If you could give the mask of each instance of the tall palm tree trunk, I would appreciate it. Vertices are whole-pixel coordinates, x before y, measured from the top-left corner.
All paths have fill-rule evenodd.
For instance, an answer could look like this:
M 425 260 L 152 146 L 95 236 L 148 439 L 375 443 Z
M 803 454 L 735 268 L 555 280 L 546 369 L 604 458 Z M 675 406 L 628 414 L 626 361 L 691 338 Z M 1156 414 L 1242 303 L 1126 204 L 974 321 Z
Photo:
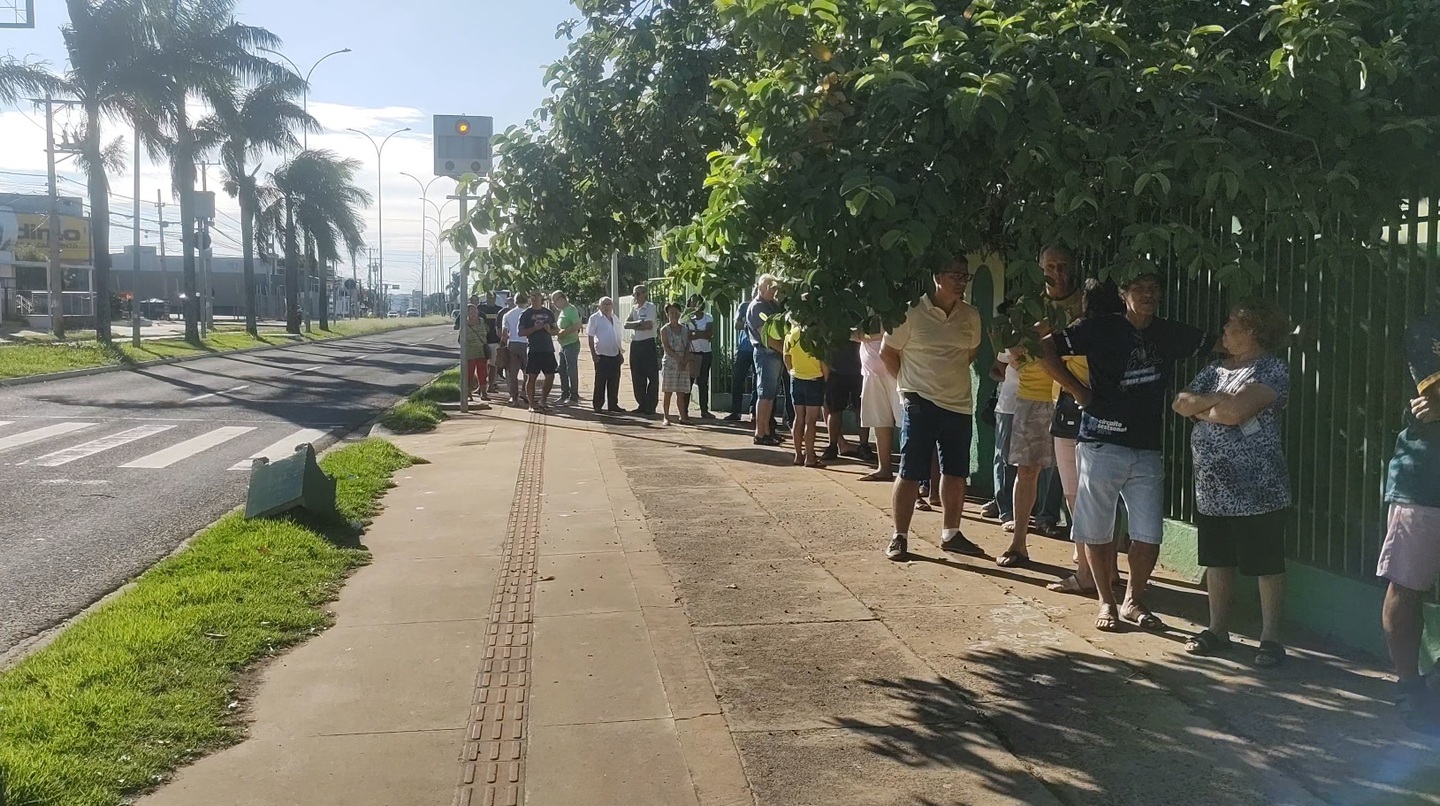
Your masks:
M 109 247 L 109 232 L 110 216 L 108 179 L 103 162 L 103 145 L 100 133 L 100 111 L 97 105 L 87 105 L 86 112 L 87 127 L 84 147 L 89 165 L 87 183 L 91 213 L 91 238 L 94 275 L 93 281 L 95 325 L 97 339 L 103 343 L 111 342 L 111 279 L 110 272 L 112 264 Z M 52 225 L 52 237 L 58 237 L 62 228 L 57 223 Z
M 329 331 L 329 261 L 322 258 L 318 261 L 317 278 L 318 315 L 321 331 Z
M 197 283 L 196 227 L 194 189 L 197 176 L 193 140 L 185 107 L 185 98 L 182 93 L 177 109 L 175 162 L 177 171 L 182 245 L 183 284 L 185 299 L 184 309 L 186 340 L 197 343 L 200 339 L 200 319 L 203 309 Z
M 285 251 L 286 269 L 285 273 L 286 319 L 287 333 L 300 334 L 301 318 L 299 307 L 300 254 L 295 231 L 294 200 L 286 197 Z
M 252 336 L 258 336 L 258 326 L 256 308 L 256 279 L 254 253 L 254 222 L 255 212 L 251 195 L 252 190 L 242 188 L 239 194 L 241 220 L 243 276 L 245 323 L 246 331 Z

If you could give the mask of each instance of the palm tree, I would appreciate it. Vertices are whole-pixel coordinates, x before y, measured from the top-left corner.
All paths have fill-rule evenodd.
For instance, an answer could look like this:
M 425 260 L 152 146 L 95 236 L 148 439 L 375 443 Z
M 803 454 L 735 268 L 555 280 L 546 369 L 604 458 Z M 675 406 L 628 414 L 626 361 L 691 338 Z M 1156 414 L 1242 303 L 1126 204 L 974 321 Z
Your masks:
M 265 153 L 298 149 L 300 144 L 295 135 L 296 129 L 319 130 L 319 125 L 292 99 L 304 89 L 304 81 L 292 74 L 281 80 L 262 83 L 238 99 L 217 98 L 213 115 L 198 124 L 197 143 L 201 148 L 218 147 L 225 176 L 225 191 L 240 201 L 246 328 L 251 335 L 258 335 L 256 308 L 255 268 L 254 264 L 256 220 L 262 206 L 258 175 L 261 165 L 249 166 L 250 158 L 261 158 Z
M 260 48 L 277 49 L 281 40 L 266 29 L 237 23 L 234 16 L 235 0 L 129 0 L 141 5 L 148 36 L 148 54 L 156 81 L 160 81 L 163 104 L 155 110 L 158 124 L 163 124 L 167 134 L 164 144 L 172 162 L 172 181 L 178 195 L 183 243 L 183 264 L 186 301 L 186 339 L 198 341 L 201 309 L 196 280 L 195 198 L 196 164 L 200 148 L 186 103 L 197 95 L 215 108 L 238 105 L 234 99 L 241 85 L 284 80 L 292 75 L 286 69 L 256 54 Z
M 110 214 L 108 173 L 124 169 L 124 142 L 119 140 L 106 144 L 101 127 L 102 119 L 109 116 L 133 116 L 138 98 L 154 80 L 143 57 L 145 37 L 138 6 L 126 0 L 66 0 L 71 23 L 61 30 L 70 62 L 59 89 L 79 101 L 85 116 L 78 163 L 85 175 L 91 211 L 96 325 L 97 340 L 111 341 L 110 301 L 111 297 Z
M 363 165 L 356 159 L 342 159 L 328 150 L 311 150 L 302 152 L 270 174 L 272 203 L 260 213 L 260 238 L 266 242 L 277 233 L 283 235 L 286 270 L 285 286 L 288 330 L 292 333 L 300 332 L 299 290 L 301 265 L 309 266 L 309 261 L 300 252 L 299 244 L 301 235 L 313 242 L 317 263 L 321 329 L 328 329 L 328 290 L 329 266 L 341 259 L 343 250 L 353 261 L 364 246 L 362 211 L 371 204 L 371 194 L 355 185 L 354 177 Z
M 8 54 L 0 57 L 0 103 L 7 106 L 18 102 L 23 96 L 43 94 L 48 91 L 54 91 L 58 85 L 55 79 L 45 67 L 44 63 L 33 63 L 22 61 Z

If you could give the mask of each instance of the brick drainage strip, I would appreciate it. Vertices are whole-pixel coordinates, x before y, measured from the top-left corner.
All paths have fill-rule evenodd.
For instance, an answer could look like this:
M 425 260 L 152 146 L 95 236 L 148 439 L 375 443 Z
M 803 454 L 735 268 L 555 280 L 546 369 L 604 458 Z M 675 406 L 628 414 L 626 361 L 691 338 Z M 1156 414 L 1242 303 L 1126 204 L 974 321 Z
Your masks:
M 477 676 L 471 715 L 461 759 L 461 773 L 454 804 L 458 806 L 519 806 L 524 800 L 526 715 L 531 676 L 530 665 L 536 563 L 542 501 L 543 465 L 546 435 L 538 414 L 529 424 L 503 550 L 503 559 L 489 616 L 484 660 Z

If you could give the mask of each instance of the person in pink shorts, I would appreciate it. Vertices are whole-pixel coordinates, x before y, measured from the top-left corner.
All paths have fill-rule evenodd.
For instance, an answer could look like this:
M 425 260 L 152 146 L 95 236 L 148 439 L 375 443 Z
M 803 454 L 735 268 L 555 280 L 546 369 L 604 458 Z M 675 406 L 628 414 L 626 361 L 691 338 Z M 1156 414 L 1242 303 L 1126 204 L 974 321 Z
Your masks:
M 1440 704 L 1420 673 L 1424 591 L 1433 587 L 1440 572 L 1440 293 L 1436 294 L 1431 313 L 1412 322 L 1406 334 L 1406 352 L 1418 395 L 1411 401 L 1389 470 L 1385 501 L 1390 505 L 1388 531 L 1379 558 L 1377 575 L 1389 581 L 1383 612 L 1383 625 L 1390 654 L 1398 677 L 1397 705 L 1407 726 L 1430 733 L 1440 730 Z

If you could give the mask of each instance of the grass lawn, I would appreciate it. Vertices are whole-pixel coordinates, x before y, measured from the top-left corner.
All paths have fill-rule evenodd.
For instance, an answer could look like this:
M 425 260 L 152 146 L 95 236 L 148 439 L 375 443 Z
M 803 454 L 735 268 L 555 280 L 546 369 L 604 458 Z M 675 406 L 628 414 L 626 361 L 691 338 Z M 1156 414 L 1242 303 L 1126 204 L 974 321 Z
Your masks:
M 413 393 L 408 399 L 389 410 L 380 421 L 382 425 L 395 433 L 407 434 L 434 430 L 447 417 L 438 404 L 444 402 L 458 402 L 460 398 L 460 386 L 459 371 L 457 367 L 443 373 L 430 383 Z
M 132 347 L 128 339 L 117 335 L 113 345 L 107 346 L 91 341 L 70 341 L 58 343 L 46 340 L 26 341 L 0 345 L 0 379 L 23 377 L 122 364 L 135 365 L 162 359 L 198 356 L 236 350 L 382 333 L 402 329 L 452 323 L 448 317 L 433 316 L 424 318 L 339 320 L 331 323 L 330 331 L 315 330 L 295 338 L 263 330 L 258 338 L 250 336 L 242 330 L 215 330 L 198 344 L 179 339 L 145 340 L 139 348 Z
M 238 742 L 242 735 L 236 717 L 236 676 L 251 664 L 306 639 L 331 623 L 322 606 L 336 595 L 348 573 L 369 561 L 365 551 L 340 547 L 314 528 L 289 521 L 246 521 L 234 513 L 200 535 L 186 551 L 155 566 L 112 603 L 65 630 L 56 641 L 0 675 L 0 803 L 4 806 L 111 806 L 163 780 L 168 772 L 194 758 Z M 377 498 L 389 487 L 391 474 L 415 461 L 388 442 L 370 439 L 328 454 L 320 463 L 338 481 L 338 508 L 347 519 L 367 520 L 378 511 Z M 347 527 L 336 527 L 331 537 L 342 536 Z

